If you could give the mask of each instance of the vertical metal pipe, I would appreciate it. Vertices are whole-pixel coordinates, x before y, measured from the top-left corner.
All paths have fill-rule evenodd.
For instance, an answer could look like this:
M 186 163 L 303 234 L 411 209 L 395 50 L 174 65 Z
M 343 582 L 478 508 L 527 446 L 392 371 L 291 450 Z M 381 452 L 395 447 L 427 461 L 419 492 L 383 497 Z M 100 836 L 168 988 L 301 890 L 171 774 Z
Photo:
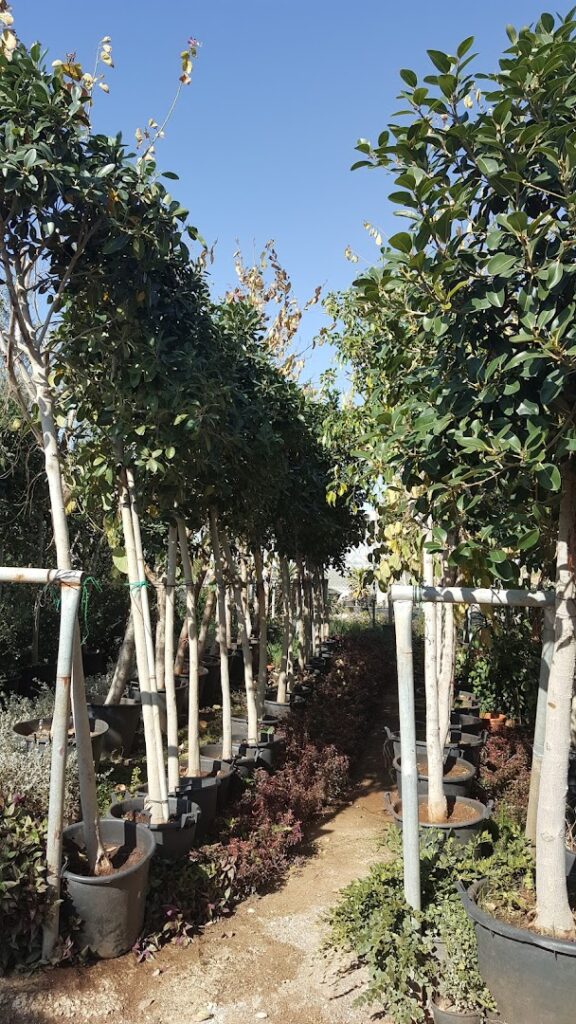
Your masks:
M 55 700 L 52 724 L 51 763 L 47 836 L 47 867 L 48 883 L 52 890 L 54 898 L 44 926 L 43 939 L 43 959 L 50 960 L 58 936 L 59 926 L 59 904 L 65 786 L 65 779 L 70 711 L 70 697 L 75 629 L 81 589 L 80 584 L 64 584 L 61 588 L 61 607 Z
M 536 828 L 542 759 L 543 758 L 546 727 L 548 684 L 554 651 L 555 641 L 555 607 L 545 607 L 542 637 L 542 648 L 537 705 L 533 745 L 533 755 L 530 782 L 530 786 L 525 835 L 531 843 L 536 844 Z
M 401 751 L 403 851 L 404 867 L 404 894 L 408 905 L 419 911 L 421 907 L 419 846 L 419 818 L 414 689 L 412 638 L 412 601 L 402 600 L 395 603 L 395 620 L 398 684 Z

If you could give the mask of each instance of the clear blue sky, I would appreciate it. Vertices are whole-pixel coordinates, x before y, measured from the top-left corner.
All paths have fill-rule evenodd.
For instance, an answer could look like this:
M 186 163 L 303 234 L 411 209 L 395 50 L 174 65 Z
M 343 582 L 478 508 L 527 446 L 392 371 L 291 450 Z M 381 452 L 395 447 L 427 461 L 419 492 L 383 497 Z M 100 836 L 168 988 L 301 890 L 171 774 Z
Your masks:
M 386 195 L 392 190 L 384 172 L 350 171 L 357 137 L 375 138 L 397 106 L 400 67 L 410 67 L 421 73 L 427 66 L 427 47 L 452 52 L 460 40 L 474 34 L 481 68 L 491 69 L 507 43 L 505 24 L 523 25 L 535 20 L 544 8 L 532 0 L 489 0 L 470 4 L 457 0 L 419 0 L 392 3 L 387 0 L 242 0 L 163 0 L 98 0 L 92 3 L 72 3 L 68 0 L 14 0 L 15 28 L 26 43 L 38 39 L 48 48 L 50 61 L 73 51 L 90 72 L 99 38 L 111 35 L 115 68 L 109 72 L 110 95 L 98 94 L 94 119 L 96 128 L 111 134 L 120 130 L 132 143 L 135 129 L 152 117 L 160 121 L 171 102 L 179 72 L 178 55 L 190 35 L 203 42 L 191 85 L 185 89 L 164 141 L 158 144 L 158 164 L 179 174 L 172 191 L 191 212 L 191 219 L 209 242 L 217 241 L 217 260 L 211 271 L 215 296 L 235 284 L 232 257 L 238 239 L 247 258 L 271 237 L 301 299 L 307 298 L 319 283 L 330 289 L 347 287 L 356 270 L 343 256 L 347 244 L 371 263 L 379 253 L 361 225 L 371 221 L 386 235 L 399 228 Z M 312 356 L 308 374 L 315 376 L 331 362 L 330 350 L 318 349 Z M 305 342 L 326 319 L 316 309 L 302 328 Z

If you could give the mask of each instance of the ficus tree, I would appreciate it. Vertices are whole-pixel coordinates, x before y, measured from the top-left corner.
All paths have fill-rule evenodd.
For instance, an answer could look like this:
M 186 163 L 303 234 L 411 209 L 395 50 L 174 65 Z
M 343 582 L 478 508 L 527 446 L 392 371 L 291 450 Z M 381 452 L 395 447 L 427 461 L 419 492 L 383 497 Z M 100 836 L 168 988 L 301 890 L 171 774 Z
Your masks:
M 537 828 L 537 924 L 543 931 L 573 936 L 574 924 L 567 897 L 564 870 L 564 807 L 568 768 L 570 707 L 576 655 L 574 584 L 575 465 L 574 374 L 576 294 L 574 284 L 576 155 L 572 129 L 576 99 L 571 72 L 576 54 L 576 24 L 572 12 L 557 21 L 546 13 L 532 29 L 508 30 L 510 44 L 495 73 L 474 77 L 471 68 L 473 39 L 464 40 L 454 55 L 431 50 L 432 72 L 420 83 L 414 71 L 403 70 L 405 110 L 401 119 L 380 135 L 376 147 L 362 139 L 360 166 L 385 166 L 393 173 L 396 187 L 390 198 L 408 218 L 408 228 L 390 237 L 381 265 L 356 282 L 364 307 L 378 310 L 388 324 L 398 316 L 408 353 L 401 357 L 398 332 L 389 327 L 377 358 L 406 366 L 415 387 L 385 417 L 388 433 L 406 445 L 402 479 L 410 486 L 432 482 L 436 510 L 447 496 L 468 522 L 483 508 L 486 518 L 480 534 L 497 571 L 509 561 L 507 548 L 528 552 L 539 543 L 539 517 L 553 511 L 557 514 L 556 642 L 549 684 L 548 710 Z M 488 488 L 509 508 L 504 532 L 481 498 L 481 491 Z

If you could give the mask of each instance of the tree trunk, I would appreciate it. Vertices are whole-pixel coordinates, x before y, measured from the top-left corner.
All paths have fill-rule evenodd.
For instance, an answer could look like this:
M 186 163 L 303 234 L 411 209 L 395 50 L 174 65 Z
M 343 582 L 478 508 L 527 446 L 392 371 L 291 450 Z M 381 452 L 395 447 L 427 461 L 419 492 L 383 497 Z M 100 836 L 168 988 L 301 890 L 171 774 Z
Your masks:
M 188 548 L 188 540 L 186 526 L 182 519 L 178 518 L 177 522 L 180 551 L 186 588 L 186 616 L 189 624 L 188 641 L 189 663 L 189 703 L 188 726 L 188 776 L 200 776 L 199 721 L 199 676 L 198 637 L 195 582 L 193 576 L 193 570 Z
M 290 571 L 288 560 L 285 556 L 280 556 L 280 563 L 282 582 L 284 617 L 282 651 L 280 668 L 277 687 L 277 700 L 280 704 L 286 702 L 287 691 L 292 679 L 292 658 L 293 624 Z
M 178 642 L 176 654 L 174 662 L 174 674 L 177 676 L 184 674 L 184 669 L 187 653 L 188 623 L 186 615 L 185 616 L 181 629 Z
M 268 659 L 267 634 L 268 628 L 266 591 L 264 577 L 262 550 L 255 547 L 254 558 L 256 578 L 256 587 L 258 614 L 259 663 L 258 674 L 258 710 L 262 714 L 268 677 L 267 663 Z
M 245 556 L 240 551 L 239 558 L 239 564 L 242 589 L 242 601 L 245 609 L 246 629 L 249 640 L 252 636 L 253 629 L 252 618 L 250 612 L 248 573 L 248 568 Z
M 201 664 L 204 657 L 210 623 L 212 619 L 216 605 L 217 592 L 215 587 L 211 586 L 207 593 L 198 640 L 198 656 L 199 664 Z
M 144 584 L 141 588 L 141 600 L 142 618 L 145 640 L 148 665 L 148 682 L 153 716 L 157 738 L 156 749 L 158 764 L 158 777 L 163 808 L 166 813 L 168 808 L 167 797 L 167 782 L 164 761 L 163 746 L 158 696 L 155 672 L 156 666 L 148 589 L 146 585 L 146 567 L 144 558 L 135 482 L 133 471 L 130 467 L 126 467 L 126 481 L 128 487 L 135 553 L 137 561 L 138 585 Z
M 217 640 L 220 652 L 220 669 L 222 700 L 222 760 L 230 760 L 232 756 L 232 742 L 231 709 L 227 631 L 227 597 L 223 563 L 218 530 L 218 519 L 217 514 L 213 509 L 210 513 L 210 528 L 211 540 L 215 564 L 215 574 L 217 586 Z
M 81 803 L 83 815 L 84 835 L 90 872 L 97 873 L 99 865 L 107 866 L 108 862 L 100 836 L 98 824 L 96 785 L 83 671 L 79 627 L 77 623 L 75 634 L 72 681 L 72 706 L 75 728 Z M 60 459 L 52 395 L 44 366 L 35 366 L 33 377 L 42 430 L 45 469 L 48 485 L 57 563 L 57 569 L 72 569 L 69 535 L 65 507 Z
M 238 639 L 242 649 L 244 669 L 244 677 L 247 707 L 248 734 L 247 739 L 248 744 L 256 744 L 258 740 L 258 716 L 256 687 L 253 674 L 251 646 L 248 631 L 248 621 L 246 603 L 246 597 L 241 577 L 234 563 L 229 542 L 224 533 L 221 530 L 221 545 L 227 562 L 229 574 L 233 576 L 233 588 L 238 626 Z
M 232 588 L 227 585 L 225 594 L 226 600 L 225 604 L 226 624 L 226 640 L 229 651 L 231 649 L 233 641 L 233 635 L 232 626 L 234 598 Z
M 165 615 L 165 626 L 163 650 L 164 666 L 163 674 L 165 683 L 167 731 L 168 792 L 174 793 L 179 785 L 180 778 L 177 705 L 174 670 L 175 587 L 178 543 L 177 528 L 171 523 L 168 529 L 168 548 L 164 607 Z
M 134 633 L 134 622 L 131 609 L 128 616 L 124 635 L 116 663 L 113 676 L 108 693 L 105 700 L 106 705 L 119 705 L 133 670 L 135 652 Z
M 136 659 L 141 694 L 146 754 L 149 799 L 151 803 L 151 823 L 158 824 L 168 820 L 167 788 L 165 781 L 163 787 L 159 774 L 160 759 L 158 753 L 158 747 L 162 748 L 162 740 L 159 722 L 153 713 L 152 696 L 149 677 L 149 663 L 147 654 L 142 605 L 142 593 L 145 583 L 140 576 L 134 540 L 134 533 L 130 499 L 125 470 L 120 470 L 119 482 L 120 507 L 128 569 L 128 578 L 134 627 Z
M 164 580 L 160 580 L 155 584 L 157 617 L 156 626 L 155 655 L 155 676 L 158 691 L 165 691 L 165 646 L 166 624 L 166 584 Z
M 447 803 L 444 791 L 443 778 L 444 771 L 443 754 L 443 744 L 441 738 L 439 692 L 437 666 L 437 639 L 436 632 L 437 618 L 435 604 L 428 602 L 424 602 L 425 648 L 426 735 L 428 771 L 428 811 L 430 822 L 445 822 L 447 817 Z M 423 547 L 422 558 L 424 585 L 434 586 L 434 562 L 433 555 Z M 433 539 L 430 520 L 423 534 L 424 545 Z
M 569 760 L 571 703 L 576 661 L 576 595 L 575 580 L 576 558 L 576 475 L 572 462 L 566 462 L 562 472 L 562 490 L 559 517 L 556 569 L 555 645 L 548 685 L 548 703 L 538 805 L 536 858 L 537 926 L 544 931 L 560 937 L 575 937 L 574 921 L 569 905 L 566 880 L 565 845 L 566 829 L 565 818 Z
M 319 656 L 321 646 L 323 629 L 322 625 L 323 621 L 322 604 L 321 581 L 320 572 L 316 566 L 313 575 L 312 587 L 314 614 L 314 651 L 315 655 Z
M 296 576 L 295 585 L 295 626 L 297 641 L 297 650 L 298 666 L 301 673 L 303 673 L 306 665 L 306 651 L 305 630 L 303 604 L 303 594 L 301 578 L 301 574 L 298 569 Z

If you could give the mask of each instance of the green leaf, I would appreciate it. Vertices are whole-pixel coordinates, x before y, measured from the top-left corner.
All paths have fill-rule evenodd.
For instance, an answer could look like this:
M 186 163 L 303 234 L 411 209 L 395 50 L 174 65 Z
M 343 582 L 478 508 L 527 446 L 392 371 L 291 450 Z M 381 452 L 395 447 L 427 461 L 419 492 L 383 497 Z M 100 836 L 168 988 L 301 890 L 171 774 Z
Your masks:
M 162 172 L 162 176 L 171 180 L 179 180 L 179 175 L 174 172 L 170 171 L 164 171 L 166 172 Z
M 435 67 L 440 71 L 445 74 L 449 73 L 452 66 L 452 63 L 448 55 L 440 51 L 428 48 L 427 53 Z
M 514 268 L 517 266 L 517 257 L 503 253 L 498 253 L 489 259 L 486 268 L 488 274 L 495 276 L 509 273 Z
M 538 481 L 546 490 L 555 491 L 559 491 L 561 486 L 561 475 L 557 466 L 550 464 L 546 464 L 537 470 L 537 477 Z
M 26 168 L 29 168 L 33 166 L 37 158 L 37 149 L 33 148 L 28 150 L 24 158 L 23 163 Z
M 410 254 L 412 247 L 412 238 L 407 232 L 400 232 L 390 237 L 388 241 L 391 247 L 406 254 Z
M 526 550 L 535 546 L 538 542 L 540 537 L 540 533 L 539 529 L 535 529 L 524 535 L 518 542 L 517 545 L 518 550 Z
M 474 36 L 469 36 L 460 43 L 457 49 L 456 54 L 458 58 L 463 58 L 470 49 L 474 42 Z
M 413 88 L 416 88 L 418 80 L 415 72 L 409 69 L 400 69 L 400 76 L 406 84 Z
M 96 178 L 102 178 L 108 176 L 116 167 L 115 163 L 109 163 L 99 169 L 96 173 Z

